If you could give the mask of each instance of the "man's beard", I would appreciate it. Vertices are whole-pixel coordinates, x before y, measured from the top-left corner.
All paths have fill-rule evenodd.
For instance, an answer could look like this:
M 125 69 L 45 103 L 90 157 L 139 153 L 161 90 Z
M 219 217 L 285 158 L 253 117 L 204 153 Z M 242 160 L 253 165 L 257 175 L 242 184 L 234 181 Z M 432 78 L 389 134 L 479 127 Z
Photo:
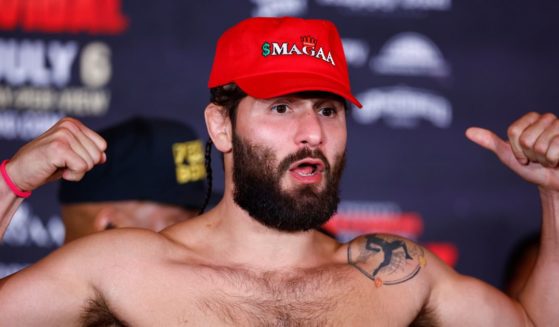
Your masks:
M 234 133 L 233 140 L 233 179 L 235 187 L 233 200 L 253 218 L 264 225 L 281 231 L 292 232 L 305 231 L 319 227 L 323 224 L 335 213 L 339 200 L 338 190 L 345 159 L 345 153 L 337 157 L 333 168 L 321 151 L 304 148 L 295 153 L 288 156 L 278 164 L 276 158 L 271 149 L 246 142 Z M 319 185 L 305 185 L 289 190 L 281 190 L 281 178 L 287 174 L 292 163 L 305 158 L 316 158 L 322 160 L 324 164 L 324 177 L 326 181 L 323 190 L 319 190 Z

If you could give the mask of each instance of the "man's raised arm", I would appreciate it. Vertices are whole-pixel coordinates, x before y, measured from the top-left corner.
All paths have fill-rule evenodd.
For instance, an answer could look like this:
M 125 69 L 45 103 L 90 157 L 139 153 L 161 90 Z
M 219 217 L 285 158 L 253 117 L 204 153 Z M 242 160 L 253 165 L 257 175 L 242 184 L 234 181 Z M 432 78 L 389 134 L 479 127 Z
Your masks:
M 553 114 L 540 114 L 532 112 L 525 115 L 511 125 L 508 130 L 508 143 L 490 131 L 479 128 L 471 128 L 467 131 L 467 135 L 470 140 L 495 153 L 504 164 L 526 180 L 537 185 L 540 192 L 542 207 L 542 221 L 541 246 L 537 262 L 533 271 L 518 299 L 526 312 L 529 319 L 537 326 L 549 326 L 556 325 L 559 320 L 559 311 L 555 308 L 559 300 L 559 283 L 558 278 L 559 264 L 559 202 L 559 119 Z
M 0 280 L 0 326 L 62 326 L 79 325 L 81 311 L 88 300 L 94 298 L 95 294 L 90 284 L 87 266 L 80 261 L 71 259 L 94 257 L 94 254 L 78 249 L 74 246 L 52 254 L 48 260 L 44 259 L 33 266 Z M 39 137 L 23 146 L 8 162 L 3 164 L 0 185 L 0 235 L 4 234 L 15 211 L 29 192 L 50 181 L 62 178 L 70 180 L 78 180 L 96 164 L 104 162 L 106 143 L 101 137 L 75 119 L 65 117 Z
M 0 184 L 0 238 L 4 234 L 14 213 L 21 203 L 25 194 L 48 182 L 61 178 L 68 180 L 80 180 L 86 172 L 90 170 L 95 164 L 102 163 L 106 160 L 104 152 L 106 148 L 106 142 L 96 133 L 85 126 L 80 122 L 71 118 L 64 118 L 39 137 L 23 146 L 10 160 L 2 164 L 2 174 Z

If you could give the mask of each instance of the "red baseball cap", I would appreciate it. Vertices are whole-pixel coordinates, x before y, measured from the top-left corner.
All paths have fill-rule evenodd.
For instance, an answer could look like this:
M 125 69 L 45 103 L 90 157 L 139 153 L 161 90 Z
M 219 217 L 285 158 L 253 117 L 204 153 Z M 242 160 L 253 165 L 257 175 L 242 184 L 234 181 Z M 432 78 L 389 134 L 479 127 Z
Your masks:
M 287 17 L 279 18 L 269 18 L 259 17 L 244 20 L 226 31 L 218 41 L 212 69 L 208 84 L 209 88 L 225 85 L 234 82 L 247 94 L 256 98 L 269 98 L 304 91 L 325 91 L 340 95 L 360 108 L 361 104 L 351 93 L 347 66 L 341 40 L 334 24 L 330 21 Z

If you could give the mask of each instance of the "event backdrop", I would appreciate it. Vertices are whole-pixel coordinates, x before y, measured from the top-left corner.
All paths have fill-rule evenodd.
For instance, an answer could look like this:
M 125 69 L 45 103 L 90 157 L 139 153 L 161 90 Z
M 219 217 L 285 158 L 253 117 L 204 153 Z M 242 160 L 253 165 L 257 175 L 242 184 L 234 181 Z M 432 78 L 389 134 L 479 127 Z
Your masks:
M 487 127 L 504 136 L 507 125 L 528 110 L 558 112 L 559 93 L 558 5 L 553 2 L 454 0 L 272 0 L 219 1 L 23 0 L 0 0 L 0 158 L 8 158 L 23 144 L 39 134 L 65 115 L 76 117 L 97 130 L 133 115 L 164 116 L 189 123 L 206 139 L 202 111 L 208 100 L 207 81 L 217 38 L 227 27 L 250 16 L 293 16 L 330 19 L 336 23 L 343 38 L 354 92 L 364 105 L 364 110 L 351 109 L 348 119 L 348 163 L 342 183 L 340 213 L 325 227 L 343 240 L 371 231 L 398 233 L 422 243 L 462 273 L 473 275 L 499 287 L 506 259 L 514 243 L 539 227 L 539 203 L 536 189 L 511 173 L 490 153 L 469 142 L 463 135 L 466 128 L 473 125 Z M 45 256 L 61 244 L 64 234 L 56 199 L 57 184 L 50 184 L 38 190 L 19 208 L 0 248 L 0 276 L 6 275 Z M 217 188 L 223 188 L 221 168 L 216 154 L 214 170 Z

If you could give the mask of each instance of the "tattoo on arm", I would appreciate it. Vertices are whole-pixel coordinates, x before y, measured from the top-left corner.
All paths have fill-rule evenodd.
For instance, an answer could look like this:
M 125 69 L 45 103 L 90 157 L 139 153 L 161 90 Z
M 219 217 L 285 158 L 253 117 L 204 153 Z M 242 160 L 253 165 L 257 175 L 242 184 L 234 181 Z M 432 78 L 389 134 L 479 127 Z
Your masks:
M 348 246 L 348 263 L 353 266 L 370 279 L 374 281 L 376 287 L 399 284 L 409 280 L 416 276 L 425 265 L 426 261 L 423 249 L 419 246 L 394 236 L 371 234 L 353 240 Z

